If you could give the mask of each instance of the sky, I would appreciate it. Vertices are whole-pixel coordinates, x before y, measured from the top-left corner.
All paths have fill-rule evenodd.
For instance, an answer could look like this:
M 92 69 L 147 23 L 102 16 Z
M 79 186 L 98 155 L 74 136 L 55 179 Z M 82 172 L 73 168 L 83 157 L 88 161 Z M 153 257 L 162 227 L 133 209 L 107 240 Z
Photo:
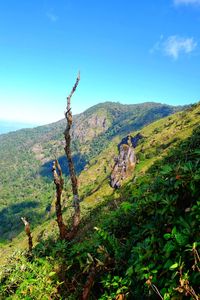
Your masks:
M 81 75 L 80 83 L 72 99 L 72 111 L 75 115 L 100 102 L 113 101 L 129 104 L 152 101 L 176 105 L 183 105 L 199 101 L 200 55 L 200 0 L 75 0 L 0 0 L 0 119 L 39 124 L 44 124 L 56 121 L 64 117 L 67 96 L 70 92 L 80 69 Z

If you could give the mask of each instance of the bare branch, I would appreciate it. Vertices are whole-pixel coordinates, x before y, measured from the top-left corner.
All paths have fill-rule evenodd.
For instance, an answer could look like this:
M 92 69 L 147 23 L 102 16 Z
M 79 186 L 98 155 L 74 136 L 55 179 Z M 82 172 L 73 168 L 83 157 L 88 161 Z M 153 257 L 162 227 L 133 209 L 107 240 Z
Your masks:
M 72 96 L 76 90 L 77 87 L 80 80 L 80 72 L 79 70 L 78 75 L 76 81 L 69 96 L 67 98 L 67 110 L 70 111 L 71 109 L 70 105 L 70 101 Z
M 61 200 L 63 188 L 64 181 L 62 177 L 62 170 L 58 160 L 56 160 L 53 162 L 52 173 L 53 171 L 54 182 L 56 186 L 56 204 L 55 202 L 57 220 L 55 221 L 57 221 L 60 233 L 60 237 L 62 240 L 66 238 L 67 234 L 67 231 L 66 226 L 63 221 L 62 212 Z M 58 174 L 57 172 L 58 169 Z
M 67 120 L 67 125 L 64 133 L 66 145 L 65 146 L 65 151 L 68 161 L 69 170 L 72 187 L 73 196 L 73 200 L 74 214 L 72 218 L 72 228 L 71 237 L 75 235 L 78 229 L 78 228 L 80 221 L 80 207 L 79 202 L 80 202 L 79 198 L 78 189 L 78 183 L 75 171 L 74 164 L 72 159 L 71 146 L 71 134 L 70 132 L 72 124 L 71 100 L 72 96 L 76 90 L 77 87 L 80 80 L 80 72 L 79 72 L 75 83 L 70 94 L 67 98 L 67 111 L 65 114 L 65 116 Z
M 25 226 L 25 231 L 28 237 L 29 252 L 32 252 L 33 245 L 32 238 L 31 234 L 30 225 L 26 218 L 25 217 L 21 217 L 21 219 Z
M 68 231 L 63 221 L 62 213 L 61 200 L 64 182 L 62 175 L 62 170 L 58 160 L 54 161 L 52 169 L 53 174 L 54 182 L 56 186 L 56 209 L 57 221 L 60 233 L 60 239 L 66 239 L 71 240 L 77 232 L 80 221 L 80 210 L 78 190 L 78 184 L 74 166 L 72 158 L 71 147 L 71 134 L 70 132 L 72 124 L 71 100 L 71 98 L 75 91 L 77 87 L 80 80 L 80 72 L 79 72 L 75 83 L 73 87 L 71 92 L 67 98 L 67 110 L 65 114 L 67 121 L 67 125 L 64 134 L 66 144 L 64 149 L 67 157 L 68 163 L 71 182 L 73 195 L 73 201 L 74 213 L 72 217 L 72 228 Z

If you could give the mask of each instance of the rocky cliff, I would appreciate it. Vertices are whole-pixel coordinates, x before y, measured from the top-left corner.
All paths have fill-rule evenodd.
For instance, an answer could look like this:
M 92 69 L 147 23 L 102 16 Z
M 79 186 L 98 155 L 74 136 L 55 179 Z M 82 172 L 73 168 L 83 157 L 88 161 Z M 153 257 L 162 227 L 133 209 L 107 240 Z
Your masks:
M 98 136 L 100 134 L 105 132 L 111 125 L 111 118 L 109 118 L 108 112 L 104 109 L 102 109 L 86 117 L 84 116 L 79 117 L 81 118 L 75 118 L 75 122 L 74 123 L 72 132 L 72 136 L 74 140 L 78 139 L 81 143 L 84 142 L 89 141 L 94 138 Z
M 115 162 L 113 170 L 111 174 L 110 183 L 113 188 L 118 188 L 120 187 L 123 180 L 128 177 L 133 173 L 136 163 L 136 157 L 134 149 L 137 145 L 138 141 L 143 137 L 139 134 L 134 137 L 132 137 L 129 135 L 123 139 L 122 140 L 120 144 L 118 145 L 119 151 L 119 156 L 114 158 Z

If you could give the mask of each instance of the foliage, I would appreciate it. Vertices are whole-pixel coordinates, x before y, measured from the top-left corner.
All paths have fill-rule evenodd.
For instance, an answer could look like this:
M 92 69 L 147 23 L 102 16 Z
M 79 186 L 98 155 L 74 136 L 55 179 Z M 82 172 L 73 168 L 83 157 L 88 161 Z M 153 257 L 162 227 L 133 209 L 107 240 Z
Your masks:
M 1 283 L 0 292 L 2 299 L 58 299 L 58 291 L 59 287 L 62 283 L 60 282 L 57 274 L 53 267 L 54 264 L 51 257 L 45 258 L 45 259 L 37 257 L 31 257 L 27 256 L 23 253 L 17 252 L 13 258 L 15 260 L 15 264 L 11 265 L 5 269 L 6 276 L 1 278 Z
M 199 232 L 200 220 L 200 140 L 199 113 L 200 106 L 196 105 L 186 112 L 177 114 L 156 122 L 144 128 L 141 132 L 144 137 L 136 148 L 136 152 L 142 152 L 143 156 L 137 167 L 133 178 L 126 181 L 120 190 L 113 192 L 108 186 L 107 174 L 105 167 L 110 170 L 109 164 L 114 152 L 114 146 L 113 142 L 97 157 L 92 160 L 87 169 L 83 171 L 79 178 L 82 183 L 81 194 L 86 197 L 82 204 L 85 208 L 81 227 L 76 238 L 69 243 L 54 239 L 41 237 L 38 243 L 33 250 L 33 257 L 28 256 L 24 253 L 16 254 L 8 264 L 2 268 L 0 289 L 3 299 L 35 299 L 44 294 L 44 299 L 79 299 L 90 275 L 94 271 L 93 285 L 90 292 L 90 299 L 191 299 L 198 299 L 200 292 L 199 288 L 200 276 L 200 236 Z M 20 273 L 22 267 L 25 266 L 25 271 Z M 49 226 L 49 221 L 43 226 Z M 88 199 L 94 199 L 90 203 Z M 49 227 L 49 233 L 53 227 Z
M 32 228 L 36 226 L 42 222 L 44 218 L 48 219 L 54 196 L 52 180 L 52 164 L 55 157 L 59 157 L 59 161 L 66 176 L 69 174 L 66 159 L 63 155 L 63 150 L 64 146 L 63 141 L 63 133 L 66 121 L 62 120 L 55 123 L 31 129 L 24 129 L 6 134 L 0 136 L 0 221 L 1 225 L 0 230 L 1 239 L 5 242 L 12 241 L 23 229 L 20 219 L 21 216 L 25 216 L 31 219 Z M 82 114 L 74 116 L 74 122 L 72 148 L 76 170 L 79 174 L 84 168 L 88 162 L 107 146 L 111 139 L 121 134 L 128 134 L 130 130 L 141 127 L 163 116 L 169 115 L 176 111 L 183 109 L 183 107 L 175 107 L 164 105 L 157 103 L 149 103 L 129 105 L 124 105 L 117 103 L 107 102 L 95 106 L 87 110 Z M 103 119 L 107 120 L 105 128 L 97 121 Z
M 118 256 L 114 254 L 115 266 L 111 273 L 113 278 L 120 273 L 122 278 L 131 280 L 130 293 L 130 300 L 132 296 L 139 300 L 142 294 L 144 300 L 148 296 L 148 284 L 145 288 L 145 282 L 151 281 L 151 286 L 155 285 L 166 300 L 179 295 L 180 289 L 183 295 L 187 296 L 187 292 L 179 287 L 180 273 L 176 271 L 181 268 L 182 272 L 182 278 L 188 281 L 196 293 L 200 293 L 199 287 L 200 275 L 199 269 L 200 263 L 195 257 L 193 248 L 194 242 L 198 250 L 200 245 L 200 237 L 199 232 L 200 220 L 199 216 L 200 210 L 200 191 L 199 187 L 200 175 L 200 126 L 187 141 L 180 143 L 176 149 L 171 151 L 169 155 L 165 159 L 154 164 L 145 175 L 134 185 L 128 185 L 121 191 L 122 195 L 125 189 L 130 191 L 132 196 L 125 202 L 121 204 L 120 209 L 112 213 L 109 218 L 104 222 L 104 226 L 108 232 L 115 233 L 115 237 L 124 244 L 122 256 L 119 262 Z M 155 299 L 155 291 L 152 295 L 152 299 Z M 105 276 L 103 280 L 107 280 Z

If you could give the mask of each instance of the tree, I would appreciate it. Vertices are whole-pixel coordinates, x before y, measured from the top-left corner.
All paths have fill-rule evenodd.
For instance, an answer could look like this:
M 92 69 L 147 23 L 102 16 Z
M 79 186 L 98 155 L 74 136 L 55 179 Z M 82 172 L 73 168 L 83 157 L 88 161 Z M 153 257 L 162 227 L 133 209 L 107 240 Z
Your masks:
M 74 93 L 75 92 L 80 80 L 80 72 L 79 72 L 75 83 L 73 87 L 71 92 L 67 98 L 67 109 L 65 115 L 66 121 L 67 119 L 67 124 L 66 128 L 64 132 L 65 142 L 65 152 L 67 157 L 68 163 L 71 182 L 73 197 L 73 201 L 74 213 L 72 217 L 72 228 L 68 230 L 63 221 L 61 205 L 61 200 L 63 188 L 64 181 L 62 177 L 62 172 L 61 167 L 58 162 L 58 160 L 54 161 L 52 170 L 54 179 L 54 182 L 56 186 L 56 209 L 57 221 L 60 233 L 60 238 L 69 240 L 73 238 L 76 234 L 79 226 L 80 220 L 80 202 L 78 190 L 78 183 L 75 171 L 75 169 L 72 157 L 71 146 L 71 130 L 73 118 L 72 119 L 71 102 L 71 98 Z

